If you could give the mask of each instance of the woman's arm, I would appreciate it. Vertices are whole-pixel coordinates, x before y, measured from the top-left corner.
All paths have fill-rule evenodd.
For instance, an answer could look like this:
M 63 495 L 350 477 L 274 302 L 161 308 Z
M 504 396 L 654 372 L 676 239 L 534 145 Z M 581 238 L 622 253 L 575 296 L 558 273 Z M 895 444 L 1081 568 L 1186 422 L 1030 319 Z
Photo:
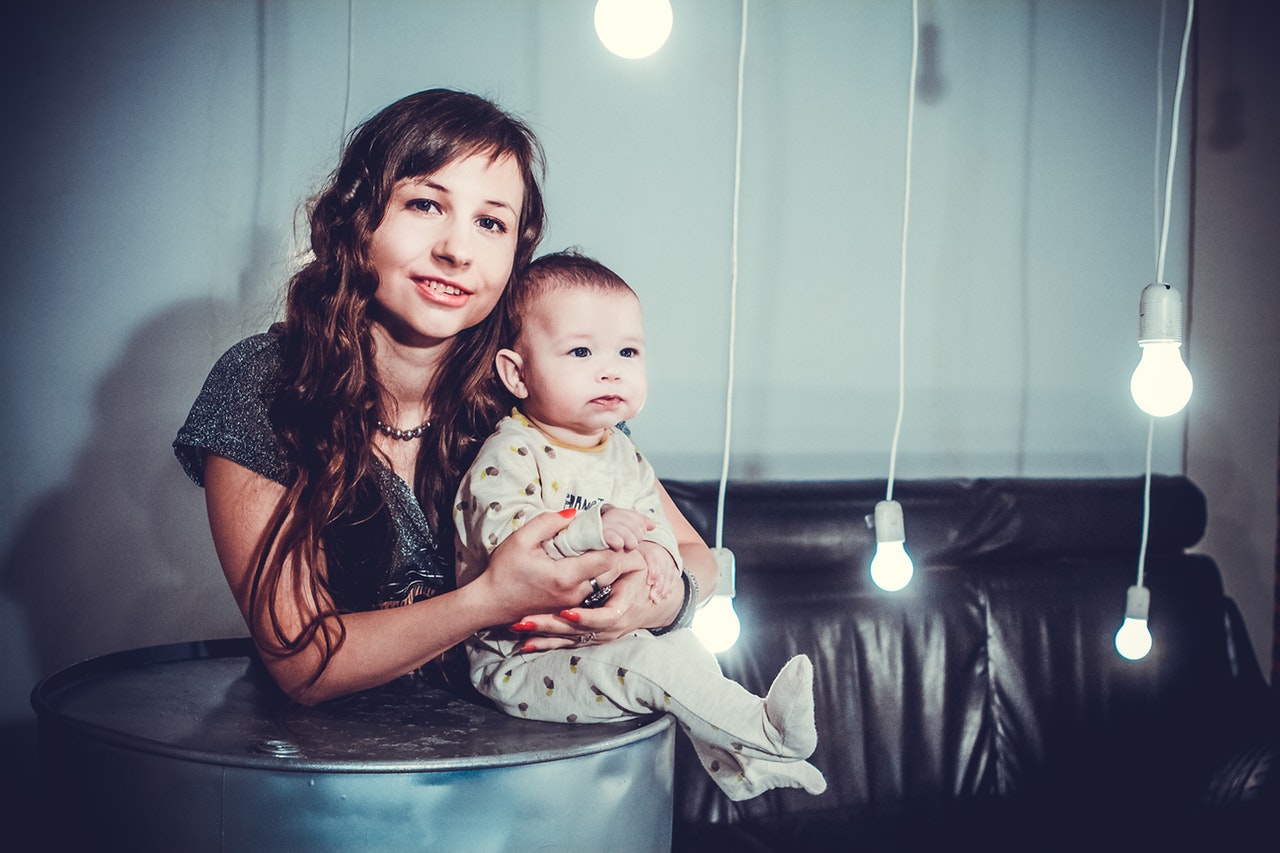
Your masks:
M 676 537 L 684 569 L 695 576 L 700 590 L 699 602 L 705 600 L 714 593 L 718 574 L 718 565 L 712 551 L 706 544 L 698 533 L 682 514 L 660 482 L 659 487 L 664 511 L 669 519 Z
M 228 583 L 274 680 L 294 699 L 308 705 L 385 683 L 422 665 L 483 627 L 514 622 L 531 609 L 552 612 L 580 601 L 591 590 L 587 578 L 596 577 L 601 585 L 614 582 L 618 573 L 610 552 L 593 553 L 571 561 L 552 561 L 540 544 L 569 523 L 554 512 L 538 517 L 508 538 L 494 553 L 488 571 L 463 588 L 404 606 L 341 616 L 346 638 L 314 685 L 308 683 L 323 659 L 321 637 L 297 654 L 284 657 L 272 653 L 270 614 L 249 612 L 252 580 L 270 520 L 284 495 L 284 487 L 222 457 L 209 454 L 204 466 L 207 509 L 216 550 Z M 297 636 L 319 610 L 309 595 L 295 596 L 286 571 L 275 614 L 286 635 Z M 306 566 L 301 572 L 322 571 L 323 567 Z

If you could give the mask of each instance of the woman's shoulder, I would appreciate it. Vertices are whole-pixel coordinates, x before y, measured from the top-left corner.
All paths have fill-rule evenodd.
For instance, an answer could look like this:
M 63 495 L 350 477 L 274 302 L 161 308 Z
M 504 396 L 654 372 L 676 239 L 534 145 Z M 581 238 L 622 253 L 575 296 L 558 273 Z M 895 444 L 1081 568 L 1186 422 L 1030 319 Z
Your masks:
M 220 404 L 236 409 L 268 407 L 278 387 L 282 358 L 280 341 L 275 335 L 265 332 L 247 337 L 233 345 L 218 358 L 211 370 L 201 392 L 201 396 L 217 400 Z
M 224 456 L 268 478 L 284 483 L 288 475 L 281 448 L 270 419 L 271 402 L 277 390 L 281 365 L 281 348 L 278 338 L 270 333 L 260 333 L 241 340 L 232 346 L 216 361 L 174 442 L 175 452 L 188 475 L 198 484 L 203 484 L 203 458 L 208 452 Z
M 247 337 L 234 344 L 221 355 L 214 365 L 211 375 L 244 376 L 262 378 L 264 371 L 273 378 L 278 374 L 281 362 L 281 347 L 279 338 L 271 332 L 262 332 Z

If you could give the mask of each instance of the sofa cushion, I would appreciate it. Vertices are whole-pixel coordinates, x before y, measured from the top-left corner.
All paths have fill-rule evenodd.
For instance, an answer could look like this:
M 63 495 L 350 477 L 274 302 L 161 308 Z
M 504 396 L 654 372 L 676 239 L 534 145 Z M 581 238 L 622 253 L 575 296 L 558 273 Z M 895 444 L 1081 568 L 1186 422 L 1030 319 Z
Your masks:
M 996 559 L 1109 555 L 1138 556 L 1142 514 L 1142 477 L 1106 479 L 956 479 L 896 482 L 893 498 L 903 505 L 908 552 L 919 563 L 970 563 Z M 886 493 L 884 481 L 768 482 L 729 482 L 725 497 L 724 543 L 737 554 L 743 576 L 750 578 L 775 572 L 826 575 L 831 569 L 852 585 L 865 585 L 865 567 L 875 548 L 874 534 L 865 521 Z M 1184 477 L 1156 476 L 1152 478 L 1149 550 L 1181 552 L 1198 542 L 1205 530 L 1207 511 L 1203 493 Z M 663 480 L 669 494 L 708 543 L 713 543 L 718 483 Z M 858 570 L 841 575 L 842 568 L 855 566 Z

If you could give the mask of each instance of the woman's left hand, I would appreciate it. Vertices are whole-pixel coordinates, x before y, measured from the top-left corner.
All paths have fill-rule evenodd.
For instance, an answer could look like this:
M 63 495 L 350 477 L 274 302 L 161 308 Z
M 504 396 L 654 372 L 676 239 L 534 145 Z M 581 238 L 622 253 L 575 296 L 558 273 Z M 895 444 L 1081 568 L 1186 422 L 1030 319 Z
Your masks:
M 527 638 L 523 651 L 536 651 L 605 642 L 630 634 L 637 630 L 659 628 L 671 625 L 680 613 L 684 600 L 681 590 L 658 601 L 652 600 L 647 575 L 648 563 L 643 557 L 647 543 L 637 551 L 614 554 L 625 566 L 622 574 L 614 581 L 611 595 L 603 606 L 596 608 L 573 607 L 556 614 L 546 614 L 527 617 L 511 628 Z M 715 591 L 717 564 L 712 553 L 659 483 L 662 506 L 676 536 L 684 571 L 696 577 L 704 598 Z
M 669 625 L 678 615 L 682 600 L 681 595 L 672 595 L 659 602 L 652 601 L 645 569 L 624 573 L 614 582 L 610 596 L 602 606 L 594 608 L 577 607 L 564 610 L 558 614 L 528 617 L 512 627 L 529 638 L 522 651 L 538 651 L 607 642 L 632 633 L 637 630 Z

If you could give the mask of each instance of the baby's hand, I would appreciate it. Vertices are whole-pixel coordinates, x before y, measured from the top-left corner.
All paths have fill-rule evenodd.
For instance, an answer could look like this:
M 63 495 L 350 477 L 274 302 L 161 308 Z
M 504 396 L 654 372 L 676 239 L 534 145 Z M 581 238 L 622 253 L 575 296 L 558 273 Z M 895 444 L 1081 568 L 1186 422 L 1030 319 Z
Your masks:
M 602 509 L 601 516 L 604 541 L 611 550 L 622 552 L 632 551 L 639 547 L 646 533 L 654 528 L 654 524 L 649 518 L 634 510 L 607 505 Z
M 644 542 L 641 548 L 641 553 L 645 557 L 650 598 L 654 603 L 662 601 L 683 588 L 681 571 L 671 553 L 665 548 L 653 542 Z

